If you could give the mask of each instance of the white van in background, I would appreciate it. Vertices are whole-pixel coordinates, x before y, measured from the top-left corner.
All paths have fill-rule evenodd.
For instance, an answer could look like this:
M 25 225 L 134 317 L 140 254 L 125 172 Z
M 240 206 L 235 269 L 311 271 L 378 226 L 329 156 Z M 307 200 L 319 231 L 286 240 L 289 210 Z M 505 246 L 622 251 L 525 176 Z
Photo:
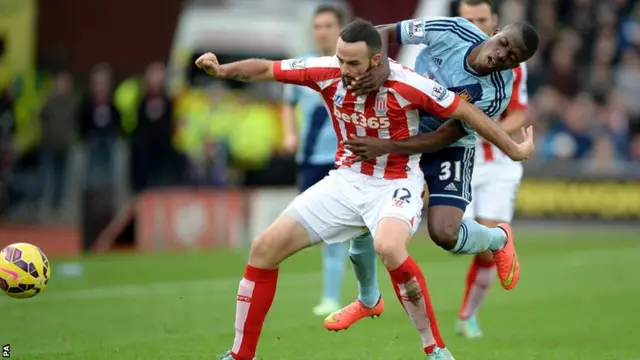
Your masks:
M 213 81 L 194 67 L 193 63 L 198 56 L 205 52 L 214 52 L 222 63 L 253 57 L 272 59 L 279 59 L 299 56 L 313 50 L 313 43 L 311 37 L 311 18 L 316 6 L 328 3 L 320 0 L 238 0 L 218 1 L 191 0 L 183 9 L 178 20 L 170 56 L 168 78 L 169 88 L 174 94 L 187 88 L 204 86 Z M 341 5 L 342 0 L 333 2 Z

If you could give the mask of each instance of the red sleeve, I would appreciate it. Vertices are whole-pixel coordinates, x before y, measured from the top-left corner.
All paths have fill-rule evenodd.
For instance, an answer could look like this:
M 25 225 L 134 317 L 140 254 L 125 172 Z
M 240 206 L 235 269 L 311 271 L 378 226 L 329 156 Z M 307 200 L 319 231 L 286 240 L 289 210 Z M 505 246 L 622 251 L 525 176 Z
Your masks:
M 436 82 L 412 72 L 407 71 L 407 78 L 400 81 L 394 81 L 393 87 L 400 95 L 411 103 L 409 108 L 423 110 L 439 118 L 450 118 L 457 108 L 460 102 L 460 97 L 453 92 L 445 88 Z
M 525 110 L 528 105 L 528 98 L 526 80 L 527 72 L 526 67 L 523 62 L 518 68 L 514 69 L 514 80 L 512 94 L 509 104 L 507 105 L 506 112 L 518 110 Z
M 317 57 L 315 58 L 283 60 L 274 62 L 273 69 L 274 79 L 279 82 L 304 86 L 309 87 L 317 91 L 321 91 L 325 87 L 323 83 L 333 79 L 340 78 L 340 71 L 336 61 L 331 57 Z

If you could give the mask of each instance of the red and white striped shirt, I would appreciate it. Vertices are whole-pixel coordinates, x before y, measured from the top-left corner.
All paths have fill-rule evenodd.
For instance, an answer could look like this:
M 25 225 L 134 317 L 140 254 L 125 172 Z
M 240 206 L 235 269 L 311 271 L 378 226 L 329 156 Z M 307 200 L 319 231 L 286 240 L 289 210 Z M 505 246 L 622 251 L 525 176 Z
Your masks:
M 338 138 L 338 147 L 335 158 L 336 167 L 347 167 L 354 171 L 373 177 L 388 179 L 408 178 L 411 172 L 420 172 L 419 165 L 420 155 L 410 155 L 397 153 L 387 154 L 365 162 L 353 163 L 355 155 L 342 145 L 343 141 L 349 139 L 350 135 L 367 136 L 385 139 L 401 140 L 418 134 L 419 124 L 418 110 L 423 110 L 441 118 L 450 117 L 459 104 L 460 97 L 434 81 L 421 76 L 412 70 L 394 62 L 390 62 L 391 71 L 390 76 L 378 92 L 357 96 L 347 90 L 342 80 L 339 61 L 336 56 L 301 59 L 293 59 L 274 62 L 273 72 L 275 79 L 280 82 L 306 86 L 320 92 L 331 117 L 334 129 Z
M 527 77 L 527 70 L 526 63 L 521 63 L 518 67 L 514 69 L 514 76 L 513 89 L 510 101 L 505 110 L 500 116 L 500 121 L 503 121 L 508 115 L 510 111 L 525 110 L 528 106 Z M 477 137 L 476 156 L 476 164 L 479 164 L 493 162 L 500 160 L 510 160 L 507 155 L 494 145 L 479 136 Z

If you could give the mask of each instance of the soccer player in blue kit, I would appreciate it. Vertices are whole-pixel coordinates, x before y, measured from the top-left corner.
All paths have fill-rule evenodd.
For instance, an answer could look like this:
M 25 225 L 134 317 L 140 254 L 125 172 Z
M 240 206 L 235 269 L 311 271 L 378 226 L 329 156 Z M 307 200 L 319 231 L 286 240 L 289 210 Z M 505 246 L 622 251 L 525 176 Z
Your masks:
M 424 47 L 416 59 L 415 71 L 424 76 L 433 79 L 484 111 L 490 117 L 497 119 L 509 104 L 514 80 L 513 69 L 533 56 L 538 46 L 538 37 L 534 28 L 525 23 L 515 23 L 498 30 L 490 37 L 464 18 L 434 17 L 400 21 L 396 24 L 378 26 L 385 43 L 382 48 L 387 48 L 389 42 L 418 45 Z M 445 149 L 423 156 L 421 163 L 429 190 L 428 219 L 428 228 L 431 239 L 445 250 L 459 254 L 476 254 L 489 251 L 493 254 L 499 279 L 504 289 L 512 290 L 519 280 L 519 264 L 513 241 L 513 232 L 508 224 L 501 224 L 495 228 L 489 228 L 469 219 L 462 220 L 466 207 L 471 200 L 471 180 L 474 162 L 475 132 L 464 124 L 460 123 L 460 139 Z M 344 330 L 364 317 L 381 315 L 384 306 L 380 296 L 375 276 L 367 266 L 361 266 L 352 259 L 360 291 L 358 300 L 325 318 L 325 327 L 330 330 Z M 421 134 L 401 141 L 358 137 L 345 142 L 348 148 L 364 160 L 388 153 L 423 153 L 429 142 L 428 133 L 437 130 L 446 120 L 423 114 L 420 120 Z M 357 93 L 366 93 L 382 86 L 388 73 L 388 63 L 373 69 L 352 83 L 351 89 Z M 381 299 L 374 306 L 364 303 L 361 298 L 376 295 Z M 367 294 L 362 294 L 362 289 L 369 289 Z M 533 129 L 529 128 L 523 133 L 530 133 Z

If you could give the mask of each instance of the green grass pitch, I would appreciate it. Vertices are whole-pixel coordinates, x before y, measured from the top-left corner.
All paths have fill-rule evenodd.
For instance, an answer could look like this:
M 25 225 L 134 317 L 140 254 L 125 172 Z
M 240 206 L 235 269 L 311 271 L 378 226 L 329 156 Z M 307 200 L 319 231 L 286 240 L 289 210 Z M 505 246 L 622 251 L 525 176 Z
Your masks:
M 202 252 L 144 255 L 87 256 L 80 259 L 85 269 L 85 276 L 73 278 L 58 275 L 53 261 L 53 277 L 46 292 L 33 299 L 19 300 L 0 297 L 0 344 L 11 344 L 11 359 L 38 360 L 188 360 L 216 360 L 216 354 L 227 350 L 232 343 L 236 288 L 244 267 L 245 252 L 225 253 Z M 637 232 L 585 231 L 580 232 L 530 231 L 519 232 L 518 246 L 522 267 L 520 285 L 512 292 L 503 291 L 496 282 L 478 318 L 487 337 L 480 340 L 463 340 L 452 333 L 470 257 L 449 255 L 425 239 L 415 239 L 410 250 L 425 272 L 443 335 L 457 360 L 533 360 L 640 359 L 640 236 Z M 282 266 L 275 303 L 266 321 L 258 356 L 262 360 L 386 360 L 423 359 L 419 338 L 394 296 L 387 274 L 381 269 L 380 284 L 388 307 L 381 318 L 365 320 L 345 332 L 331 333 L 322 328 L 322 319 L 313 316 L 310 310 L 319 298 L 321 286 L 319 250 L 306 250 Z M 349 301 L 356 295 L 356 285 L 348 265 L 343 300 Z

